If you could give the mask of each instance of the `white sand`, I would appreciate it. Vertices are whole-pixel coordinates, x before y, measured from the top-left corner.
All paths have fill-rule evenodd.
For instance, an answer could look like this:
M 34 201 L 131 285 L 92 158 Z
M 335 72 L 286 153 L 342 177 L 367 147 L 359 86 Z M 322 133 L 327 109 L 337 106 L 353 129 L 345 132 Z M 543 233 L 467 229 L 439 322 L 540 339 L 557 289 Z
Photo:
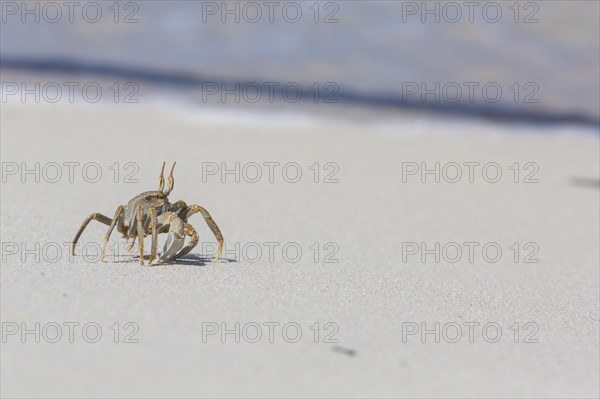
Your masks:
M 70 242 L 82 220 L 94 210 L 112 217 L 115 208 L 143 190 L 154 190 L 160 162 L 178 160 L 173 198 L 200 203 L 212 212 L 228 243 L 298 242 L 304 252 L 297 264 L 284 260 L 279 246 L 271 262 L 266 254 L 255 264 L 231 252 L 225 256 L 239 262 L 200 265 L 201 246 L 179 264 L 145 269 L 133 261 L 101 264 L 65 256 L 57 263 L 5 254 L 1 268 L 2 328 L 18 323 L 99 323 L 104 334 L 98 343 L 86 343 L 79 329 L 69 344 L 65 326 L 59 343 L 46 342 L 54 333 L 48 328 L 38 344 L 32 336 L 7 336 L 2 346 L 2 395 L 8 397 L 345 396 L 467 396 L 590 397 L 599 395 L 599 243 L 598 135 L 576 129 L 502 125 L 454 121 L 416 122 L 408 118 L 392 126 L 305 119 L 271 119 L 258 115 L 239 121 L 237 113 L 212 116 L 206 109 L 197 116 L 150 106 L 123 107 L 2 104 L 2 162 L 99 162 L 106 176 L 98 184 L 87 183 L 77 174 L 74 182 L 21 182 L 13 175 L 2 186 L 2 244 Z M 478 173 L 474 182 L 422 184 L 416 176 L 402 183 L 402 162 L 498 162 L 505 172 L 499 184 L 486 183 Z M 202 184 L 202 162 L 269 162 L 299 162 L 305 174 L 298 184 L 287 183 L 277 174 L 275 183 L 221 182 L 214 176 Z M 435 262 L 431 256 L 423 264 L 416 255 L 402 261 L 402 242 L 498 242 L 504 252 L 498 263 L 486 263 L 477 251 L 474 263 L 465 256 L 457 263 Z M 499 324 L 504 334 L 498 343 L 486 343 L 479 328 L 471 344 L 465 327 L 459 343 L 422 341 L 418 335 L 402 340 L 403 322 Z M 271 344 L 265 326 L 259 343 L 235 342 L 231 334 L 223 344 L 218 334 L 202 342 L 203 323 L 299 323 L 304 334 L 298 343 L 287 343 L 277 327 Z M 138 163 L 138 184 L 113 183 L 108 167 L 116 161 Z M 338 184 L 314 184 L 310 164 L 338 163 Z M 538 163 L 537 184 L 513 183 L 510 164 Z M 509 245 L 537 242 L 539 263 L 515 263 Z M 136 322 L 138 343 L 113 343 L 112 323 Z M 336 242 L 338 263 L 314 262 L 311 244 Z M 530 321 L 539 326 L 538 343 L 515 343 L 510 325 L 521 323 L 520 342 L 527 334 L 522 325 Z M 101 242 L 106 226 L 91 223 L 80 243 Z M 338 324 L 338 344 L 324 343 L 326 321 Z M 199 215 L 192 219 L 203 241 L 215 241 Z M 313 343 L 312 323 L 321 322 L 320 343 Z

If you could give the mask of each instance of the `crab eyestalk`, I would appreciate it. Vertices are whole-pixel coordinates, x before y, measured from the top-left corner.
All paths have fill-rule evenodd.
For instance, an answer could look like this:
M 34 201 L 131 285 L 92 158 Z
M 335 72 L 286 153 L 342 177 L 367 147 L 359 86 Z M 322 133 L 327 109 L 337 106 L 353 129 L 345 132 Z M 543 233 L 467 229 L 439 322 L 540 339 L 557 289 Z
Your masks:
M 164 191 L 164 170 L 166 162 L 165 163 L 164 161 L 162 166 L 161 171 L 158 182 L 158 191 L 159 197 L 161 197 L 165 195 Z
M 168 177 L 167 190 L 163 193 L 168 196 L 173 189 L 174 187 L 174 179 L 173 174 L 176 163 L 177 162 L 174 162 L 170 171 L 170 173 Z

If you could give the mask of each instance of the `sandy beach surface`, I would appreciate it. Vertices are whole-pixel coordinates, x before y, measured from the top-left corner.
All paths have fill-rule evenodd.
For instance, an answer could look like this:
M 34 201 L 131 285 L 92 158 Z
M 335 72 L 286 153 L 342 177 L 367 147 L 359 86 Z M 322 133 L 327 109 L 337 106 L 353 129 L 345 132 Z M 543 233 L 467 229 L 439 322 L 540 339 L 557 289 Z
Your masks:
M 288 117 L 212 110 L 194 112 L 147 103 L 133 106 L 2 103 L 2 150 L 1 237 L 2 397 L 105 397 L 290 396 L 509 397 L 597 397 L 599 393 L 599 147 L 597 131 L 572 126 L 518 125 L 448 119 L 402 119 L 394 123 L 353 122 L 298 115 Z M 116 207 L 142 191 L 155 190 L 161 163 L 177 161 L 172 198 L 206 206 L 222 229 L 227 244 L 223 263 L 211 263 L 216 242 L 199 214 L 191 219 L 203 244 L 175 264 L 143 268 L 120 247 L 110 251 L 104 264 L 94 254 L 108 227 L 92 222 L 84 233 L 73 259 L 67 247 L 84 218 L 95 211 L 112 217 Z M 440 182 L 413 167 L 433 169 L 440 163 Z M 64 163 L 76 163 L 72 180 Z M 241 172 L 221 175 L 222 169 L 235 170 L 237 162 Z M 110 245 L 123 242 L 115 232 Z M 466 162 L 475 169 L 470 182 Z M 456 181 L 456 164 L 463 175 Z

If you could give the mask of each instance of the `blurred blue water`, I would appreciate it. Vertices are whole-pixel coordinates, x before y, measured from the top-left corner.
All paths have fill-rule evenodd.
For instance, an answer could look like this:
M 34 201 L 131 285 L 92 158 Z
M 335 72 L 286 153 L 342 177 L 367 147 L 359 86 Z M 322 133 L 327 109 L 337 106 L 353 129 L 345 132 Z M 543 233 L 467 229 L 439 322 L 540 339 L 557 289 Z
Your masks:
M 189 85 L 205 80 L 298 82 L 308 87 L 315 82 L 335 82 L 339 89 L 341 103 L 369 103 L 374 106 L 394 105 L 509 114 L 525 114 L 579 118 L 597 123 L 600 118 L 600 9 L 598 1 L 479 2 L 470 10 L 465 2 L 421 2 L 379 1 L 295 2 L 285 18 L 282 9 L 291 2 L 278 2 L 270 22 L 266 2 L 256 2 L 263 14 L 257 22 L 249 21 L 256 15 L 248 2 L 156 1 L 121 2 L 117 20 L 112 2 L 99 2 L 104 16 L 94 23 L 87 22 L 77 10 L 71 23 L 65 15 L 55 24 L 42 19 L 37 24 L 30 15 L 23 24 L 20 13 L 7 15 L 4 11 L 0 39 L 0 53 L 3 69 L 25 69 L 37 65 L 38 69 L 87 68 L 93 73 L 124 73 L 142 79 L 159 76 L 167 84 L 170 77 L 183 80 L 180 84 Z M 433 96 L 422 98 L 421 88 L 434 89 L 437 81 L 441 87 L 453 82 L 464 90 L 458 102 L 448 101 L 444 94 L 438 103 Z M 499 102 L 488 101 L 482 94 L 482 87 L 491 82 L 503 89 Z M 235 21 L 236 15 L 223 15 L 223 7 L 238 8 L 239 23 Z M 423 6 L 434 10 L 437 3 L 439 23 L 433 14 L 422 16 Z M 298 4 L 303 16 L 296 23 L 289 22 Z M 475 83 L 474 98 L 470 100 L 465 82 Z M 455 11 L 449 3 L 457 4 L 463 16 L 453 23 Z M 407 98 L 406 89 L 415 85 L 421 89 Z M 494 23 L 494 12 L 499 8 L 503 15 Z M 124 23 L 128 14 L 138 22 Z M 493 7 L 484 14 L 483 9 L 491 2 Z

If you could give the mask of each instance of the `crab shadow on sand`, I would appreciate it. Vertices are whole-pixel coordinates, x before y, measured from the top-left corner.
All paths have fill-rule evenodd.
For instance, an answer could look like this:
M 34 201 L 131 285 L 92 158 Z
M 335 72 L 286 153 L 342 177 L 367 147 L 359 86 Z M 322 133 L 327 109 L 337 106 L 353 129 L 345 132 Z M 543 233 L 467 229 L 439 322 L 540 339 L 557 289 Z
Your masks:
M 160 263 L 154 263 L 149 266 L 153 266 L 151 267 L 160 266 L 180 265 L 193 266 L 197 266 L 202 267 L 208 264 L 215 262 L 215 256 L 210 256 L 192 253 L 182 256 L 181 257 L 168 262 Z M 129 256 L 127 257 L 122 257 L 115 259 L 115 263 L 132 263 L 139 264 L 139 256 Z M 219 261 L 224 264 L 229 263 L 237 263 L 237 259 L 223 258 Z M 145 266 L 147 266 L 148 257 L 146 255 L 145 260 Z
M 160 265 L 170 265 L 177 264 L 182 265 L 199 266 L 201 267 L 211 263 L 215 262 L 215 256 L 208 256 L 194 253 L 190 253 L 181 257 L 168 262 L 163 263 Z M 222 257 L 219 262 L 224 264 L 228 263 L 237 263 L 237 259 L 224 258 Z

